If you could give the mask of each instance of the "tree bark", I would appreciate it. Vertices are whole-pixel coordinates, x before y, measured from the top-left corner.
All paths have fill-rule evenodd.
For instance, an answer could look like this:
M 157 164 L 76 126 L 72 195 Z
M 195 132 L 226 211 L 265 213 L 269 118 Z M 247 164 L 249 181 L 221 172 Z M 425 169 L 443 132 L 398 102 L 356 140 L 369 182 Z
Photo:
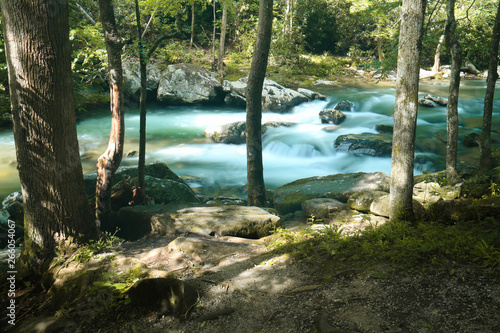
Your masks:
M 195 5 L 194 0 L 192 0 L 191 5 L 191 27 L 190 44 L 190 49 L 193 45 L 194 41 L 194 36 L 195 18 Z
M 490 57 L 488 70 L 487 85 L 484 102 L 483 125 L 481 133 L 478 141 L 480 150 L 480 155 L 479 172 L 483 173 L 487 172 L 493 168 L 493 159 L 491 153 L 491 128 L 494 96 L 495 90 L 495 85 L 498 78 L 498 54 L 500 38 L 500 3 L 499 1 L 498 10 L 496 16 L 492 37 L 490 49 Z
M 447 5 L 447 21 L 445 31 L 447 48 L 451 55 L 452 61 L 449 88 L 449 95 L 447 107 L 447 144 L 446 167 L 446 178 L 449 185 L 456 185 L 460 180 L 457 170 L 457 157 L 458 135 L 459 129 L 458 106 L 460 79 L 461 55 L 461 48 L 456 35 L 456 23 L 454 10 L 455 4 L 455 0 L 448 0 Z
M 265 186 L 263 174 L 261 121 L 262 117 L 262 90 L 266 72 L 271 40 L 273 15 L 273 0 L 260 0 L 259 11 L 259 18 L 257 38 L 248 81 L 247 92 L 246 122 L 247 166 L 248 198 L 248 205 L 253 206 L 266 206 Z
M 225 42 L 226 35 L 227 19 L 227 4 L 225 3 L 224 2 L 223 7 L 222 17 L 221 30 L 219 47 L 218 66 L 218 71 L 222 76 L 224 64 Z
M 391 220 L 415 220 L 412 205 L 415 136 L 418 105 L 419 74 L 424 12 L 425 12 L 426 0 L 404 0 L 402 7 L 402 20 L 400 30 L 397 80 L 396 85 L 396 98 L 394 114 L 394 127 L 392 151 L 390 196 L 390 205 L 389 212 Z
M 435 75 L 438 73 L 439 73 L 440 63 L 440 50 L 445 37 L 445 35 L 441 35 L 441 36 L 437 45 L 434 59 L 434 63 L 431 72 L 432 70 L 432 74 Z
M 123 89 L 123 76 L 121 55 L 123 43 L 117 32 L 113 6 L 111 0 L 99 0 L 99 4 L 108 57 L 110 94 L 111 124 L 110 136 L 107 149 L 99 158 L 97 162 L 96 213 L 96 223 L 98 227 L 111 212 L 110 200 L 114 174 L 120 164 L 123 155 L 124 133 Z
M 217 1 L 213 0 L 212 5 L 213 3 L 213 26 L 212 43 L 213 41 L 212 50 L 212 66 L 214 70 L 216 67 L 216 56 L 215 52 L 216 48 L 215 44 L 216 42 L 216 2 Z
M 98 230 L 95 226 L 85 192 L 82 169 L 78 146 L 71 73 L 71 56 L 69 38 L 69 14 L 67 1 L 28 0 L 16 1 L 1 0 L 1 5 L 8 70 L 14 134 L 19 174 L 24 202 L 24 222 L 25 232 L 19 270 L 25 275 L 41 275 L 47 268 L 58 246 L 73 242 L 84 242 L 98 237 Z
M 145 162 L 146 140 L 146 116 L 147 112 L 146 107 L 147 91 L 146 87 L 147 81 L 147 74 L 146 61 L 142 39 L 139 4 L 137 0 L 135 0 L 136 14 L 136 20 L 138 32 L 138 45 L 140 69 L 140 118 L 139 141 L 138 179 L 134 196 L 134 204 L 141 204 L 144 202 L 145 194 Z

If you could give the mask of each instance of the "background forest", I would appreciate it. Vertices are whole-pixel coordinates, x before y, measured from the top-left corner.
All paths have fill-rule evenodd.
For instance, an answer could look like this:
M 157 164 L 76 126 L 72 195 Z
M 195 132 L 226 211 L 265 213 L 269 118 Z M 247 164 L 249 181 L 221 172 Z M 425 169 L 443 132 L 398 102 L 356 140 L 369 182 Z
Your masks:
M 396 67 L 401 1 L 389 0 L 279 0 L 274 2 L 274 19 L 269 68 L 283 78 L 301 74 L 325 77 L 340 74 L 345 67 L 364 67 L 390 71 Z M 258 16 L 258 0 L 169 0 L 145 0 L 139 2 L 144 27 L 143 40 L 146 51 L 158 45 L 150 60 L 155 61 L 161 66 L 176 63 L 196 63 L 215 69 L 218 63 L 221 30 L 225 30 L 224 74 L 229 77 L 242 68 L 249 68 L 256 36 Z M 94 0 L 70 1 L 70 37 L 72 45 L 72 63 L 77 106 L 81 111 L 87 103 L 99 102 L 100 95 L 88 92 L 106 92 L 107 58 L 99 15 L 98 1 Z M 456 10 L 458 38 L 463 50 L 463 65 L 471 63 L 481 70 L 487 69 L 488 62 L 487 46 L 491 37 L 496 10 L 495 2 L 487 0 L 458 0 Z M 437 47 L 444 32 L 446 17 L 446 2 L 442 0 L 430 0 L 428 4 L 425 17 L 422 62 L 424 68 L 432 67 Z M 124 50 L 124 59 L 137 59 L 137 34 L 134 1 L 124 0 L 115 4 L 116 17 L 119 30 L 126 43 Z M 0 107 L 0 126 L 10 124 L 7 73 L 3 45 L 0 45 L 0 89 L 3 96 Z M 441 50 L 441 64 L 450 64 L 449 56 L 443 46 Z M 223 20 L 223 11 L 227 12 L 227 20 Z

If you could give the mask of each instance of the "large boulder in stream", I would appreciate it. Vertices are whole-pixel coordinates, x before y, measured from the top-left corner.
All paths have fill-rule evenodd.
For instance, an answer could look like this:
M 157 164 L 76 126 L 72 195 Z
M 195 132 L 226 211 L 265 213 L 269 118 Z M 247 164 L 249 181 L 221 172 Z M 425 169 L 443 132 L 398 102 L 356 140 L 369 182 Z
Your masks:
M 322 123 L 325 124 L 332 123 L 336 125 L 340 124 L 346 119 L 346 115 L 341 111 L 333 109 L 325 109 L 321 111 L 320 110 L 319 116 L 321 120 Z
M 301 210 L 302 204 L 309 199 L 318 198 L 331 198 L 346 203 L 348 199 L 353 193 L 363 191 L 383 191 L 388 192 L 390 187 L 390 178 L 383 172 L 367 173 L 359 172 L 361 173 L 339 174 L 317 177 L 311 177 L 297 180 L 282 186 L 274 191 L 274 204 L 276 209 L 282 214 L 286 214 Z
M 363 134 L 356 134 L 340 135 L 335 141 L 333 145 L 337 151 L 344 151 L 355 154 L 360 154 L 372 156 L 389 157 L 392 151 L 392 136 L 387 134 L 361 133 Z
M 262 108 L 264 111 L 285 112 L 297 105 L 314 99 L 326 99 L 326 96 L 304 89 L 299 92 L 285 87 L 269 79 L 265 79 L 262 94 Z M 224 100 L 227 105 L 238 107 L 246 107 L 246 93 L 248 80 L 248 76 L 235 81 L 224 81 L 224 90 L 228 93 Z
M 114 231 L 116 227 L 120 228 L 119 236 L 128 240 L 136 240 L 150 233 L 161 235 L 179 233 L 192 233 L 204 235 L 234 236 L 248 238 L 259 238 L 267 236 L 281 224 L 280 218 L 258 207 L 224 205 L 212 207 L 203 206 L 151 205 L 149 206 L 135 206 L 125 207 L 118 211 L 112 223 L 108 228 Z
M 201 104 L 205 105 L 212 104 L 219 104 L 223 103 L 224 97 L 224 93 L 219 75 L 208 71 L 204 68 L 200 66 L 191 64 L 174 64 L 168 66 L 166 71 L 163 72 L 159 82 L 157 96 L 158 101 L 170 105 L 180 105 Z
M 123 73 L 124 95 L 136 101 L 139 101 L 140 95 L 141 80 L 140 77 L 140 67 L 138 62 L 125 61 L 123 64 Z M 158 67 L 151 63 L 147 64 L 147 70 L 146 87 L 149 97 L 155 96 L 159 83 L 161 75 L 161 72 Z
M 214 126 L 206 128 L 204 132 L 205 137 L 210 138 L 216 143 L 237 144 L 242 144 L 246 143 L 246 121 L 240 121 L 218 126 Z M 261 133 L 265 134 L 268 128 L 277 127 L 291 127 L 295 123 L 285 122 L 270 121 L 263 124 L 261 128 Z

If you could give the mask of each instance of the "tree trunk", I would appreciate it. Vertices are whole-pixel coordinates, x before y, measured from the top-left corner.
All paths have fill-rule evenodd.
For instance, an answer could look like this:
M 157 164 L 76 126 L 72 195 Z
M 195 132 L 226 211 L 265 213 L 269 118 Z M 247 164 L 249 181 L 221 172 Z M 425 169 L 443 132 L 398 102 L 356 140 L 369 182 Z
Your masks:
M 484 102 L 483 125 L 481 134 L 478 141 L 480 150 L 480 155 L 479 172 L 482 173 L 489 171 L 493 168 L 493 159 L 491 153 L 491 128 L 493 105 L 496 81 L 498 80 L 498 53 L 500 38 L 500 3 L 499 1 L 498 10 L 496 16 L 492 37 L 490 49 L 490 53 L 486 92 Z
M 223 7 L 222 17 L 221 30 L 219 47 L 218 66 L 218 71 L 222 76 L 224 63 L 225 43 L 226 32 L 227 22 L 227 4 L 225 3 L 224 2 Z
M 458 135 L 459 129 L 458 106 L 460 79 L 461 55 L 461 48 L 456 35 L 456 25 L 454 9 L 455 5 L 455 0 L 448 0 L 447 5 L 447 21 L 445 31 L 447 48 L 450 53 L 452 58 L 451 73 L 449 87 L 449 95 L 447 107 L 447 144 L 446 167 L 446 176 L 448 185 L 454 185 L 460 181 L 457 171 L 457 157 Z
M 213 0 L 213 28 L 212 43 L 213 41 L 212 50 L 212 66 L 215 70 L 216 66 L 216 57 L 215 53 L 216 47 L 215 45 L 216 41 L 216 2 L 217 1 Z
M 194 36 L 195 18 L 195 5 L 194 0 L 192 0 L 191 7 L 191 28 L 190 45 L 190 49 L 193 45 L 194 41 Z
M 82 169 L 77 138 L 76 121 L 73 97 L 69 35 L 69 21 L 68 2 L 62 1 L 33 0 L 13 1 L 1 0 L 1 7 L 9 77 L 14 136 L 16 148 L 19 176 L 24 200 L 24 221 L 25 233 L 19 270 L 25 275 L 40 275 L 46 270 L 58 246 L 72 242 L 82 242 L 98 237 L 98 230 L 95 226 L 85 192 Z
M 113 6 L 111 0 L 99 0 L 100 14 L 103 27 L 108 57 L 110 93 L 111 125 L 110 136 L 107 149 L 99 158 L 97 162 L 96 213 L 96 223 L 98 227 L 111 212 L 110 202 L 111 190 L 113 183 L 114 174 L 120 164 L 123 154 L 124 132 L 123 91 L 122 85 L 123 77 L 121 56 L 122 52 L 122 41 L 117 32 Z
M 440 50 L 445 37 L 445 35 L 441 35 L 437 46 L 436 49 L 434 60 L 434 64 L 431 71 L 432 71 L 433 75 L 435 75 L 439 72 L 440 64 Z
M 253 206 L 266 206 L 265 186 L 263 175 L 262 148 L 262 135 L 261 130 L 262 108 L 262 90 L 266 72 L 271 40 L 273 15 L 273 0 L 260 0 L 259 18 L 257 38 L 247 88 L 246 126 L 247 162 L 248 200 L 248 205 Z
M 400 30 L 397 80 L 396 87 L 396 97 L 394 115 L 394 127 L 392 151 L 390 196 L 390 206 L 389 211 L 391 220 L 414 220 L 412 205 L 414 154 L 416 125 L 418 106 L 419 72 L 422 38 L 423 22 L 426 0 L 404 0 L 402 7 L 402 20 Z
M 146 60 L 144 50 L 144 46 L 141 39 L 142 35 L 141 30 L 140 13 L 138 0 L 135 0 L 136 12 L 136 18 L 138 33 L 138 44 L 140 68 L 140 118 L 139 141 L 138 179 L 136 190 L 134 194 L 134 204 L 142 204 L 145 197 L 145 162 L 146 140 L 146 107 L 147 91 L 146 87 L 147 79 L 147 75 Z

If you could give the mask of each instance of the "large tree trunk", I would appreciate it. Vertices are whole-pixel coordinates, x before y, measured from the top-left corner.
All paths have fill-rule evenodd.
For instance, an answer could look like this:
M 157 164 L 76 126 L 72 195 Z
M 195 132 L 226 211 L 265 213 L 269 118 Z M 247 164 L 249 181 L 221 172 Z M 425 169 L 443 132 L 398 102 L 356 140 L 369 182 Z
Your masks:
M 145 163 L 146 141 L 146 114 L 147 112 L 146 107 L 147 91 L 146 87 L 147 81 L 147 77 L 146 56 L 144 52 L 144 46 L 142 42 L 142 37 L 139 5 L 138 0 L 135 0 L 136 12 L 136 20 L 138 32 L 138 45 L 140 69 L 140 118 L 139 141 L 138 179 L 134 196 L 134 204 L 142 204 L 145 197 Z
M 480 155 L 479 172 L 483 173 L 492 169 L 493 165 L 493 159 L 491 153 L 491 128 L 493 105 L 496 81 L 498 80 L 498 53 L 500 38 L 500 1 L 499 4 L 493 31 L 490 49 L 490 53 L 486 92 L 484 102 L 483 125 L 481 134 L 478 141 L 481 153 Z
M 457 157 L 458 135 L 459 129 L 458 106 L 460 79 L 461 55 L 461 48 L 456 35 L 456 25 L 454 9 L 455 5 L 455 0 L 448 0 L 447 5 L 447 21 L 445 31 L 447 48 L 451 55 L 452 60 L 450 81 L 449 86 L 449 95 L 447 107 L 447 144 L 446 167 L 446 177 L 449 185 L 454 185 L 460 181 L 457 171 Z
M 224 61 L 225 45 L 226 32 L 227 20 L 227 4 L 225 3 L 224 2 L 223 7 L 222 17 L 221 30 L 219 47 L 218 66 L 218 71 L 221 75 L 223 72 Z
M 390 196 L 390 220 L 414 220 L 412 205 L 414 154 L 416 125 L 418 106 L 419 73 L 422 38 L 423 22 L 426 0 L 404 0 L 402 7 L 402 20 L 400 29 L 399 50 L 397 69 L 396 98 L 394 114 L 394 127 L 392 151 Z
M 57 246 L 75 241 L 82 242 L 98 237 L 98 230 L 95 226 L 85 192 L 77 137 L 70 60 L 68 1 L 29 0 L 15 1 L 2 0 L 1 4 L 10 86 L 10 92 L 18 167 L 24 203 L 25 231 L 20 270 L 26 275 L 43 273 L 54 255 Z
M 253 206 L 266 206 L 265 186 L 263 175 L 262 148 L 262 135 L 261 130 L 262 108 L 262 90 L 266 72 L 272 33 L 273 7 L 273 0 L 260 0 L 258 31 L 256 43 L 247 88 L 246 126 L 247 162 L 248 200 L 248 205 Z
M 121 55 L 122 53 L 122 41 L 117 32 L 113 6 L 111 0 L 100 0 L 99 4 L 108 57 L 110 94 L 111 124 L 110 136 L 107 149 L 99 158 L 97 162 L 96 213 L 96 223 L 99 227 L 103 221 L 111 212 L 110 200 L 114 174 L 120 164 L 123 155 L 124 131 L 123 92 L 122 86 L 123 76 Z

